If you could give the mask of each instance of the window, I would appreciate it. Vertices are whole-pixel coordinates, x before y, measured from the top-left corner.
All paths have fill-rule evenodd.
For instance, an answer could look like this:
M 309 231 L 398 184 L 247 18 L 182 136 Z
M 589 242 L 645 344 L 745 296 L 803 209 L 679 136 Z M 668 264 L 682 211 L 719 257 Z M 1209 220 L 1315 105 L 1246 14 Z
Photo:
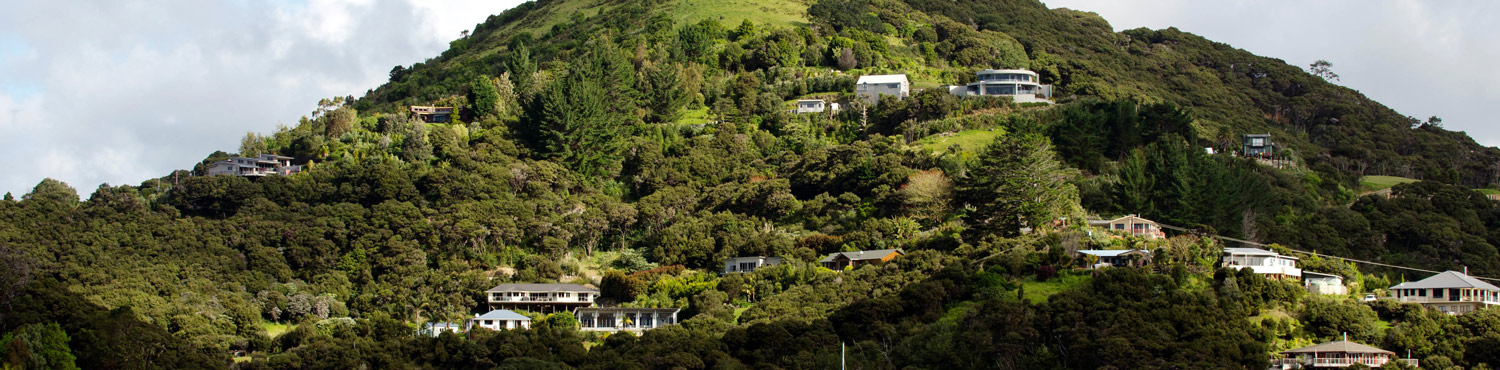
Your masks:
M 1114 224 L 1114 229 L 1119 230 L 1124 230 L 1125 226 L 1124 224 Z
M 642 315 L 639 320 L 639 326 L 642 327 L 649 328 L 654 327 L 653 321 L 653 317 L 651 316 Z
M 1418 293 L 1417 296 L 1422 297 L 1426 297 L 1427 295 L 1427 290 L 1425 289 L 1418 289 L 1417 292 Z
M 1262 138 L 1254 138 L 1252 139 L 1251 140 L 1251 146 L 1265 146 L 1264 140 L 1266 139 Z
M 1450 299 L 1450 301 L 1458 301 L 1460 298 L 1460 289 L 1449 289 L 1448 295 Z

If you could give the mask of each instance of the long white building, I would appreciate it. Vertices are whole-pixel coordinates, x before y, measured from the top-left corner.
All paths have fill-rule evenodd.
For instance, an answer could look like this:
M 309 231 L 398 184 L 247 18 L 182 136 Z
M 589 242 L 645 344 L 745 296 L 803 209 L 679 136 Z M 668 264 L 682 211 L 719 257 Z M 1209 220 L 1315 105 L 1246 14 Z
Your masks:
M 1254 248 L 1225 248 L 1223 256 L 1223 267 L 1239 269 L 1251 269 L 1254 273 L 1265 275 L 1269 278 L 1301 278 L 1302 270 L 1297 266 L 1298 257 L 1284 256 L 1275 252 Z

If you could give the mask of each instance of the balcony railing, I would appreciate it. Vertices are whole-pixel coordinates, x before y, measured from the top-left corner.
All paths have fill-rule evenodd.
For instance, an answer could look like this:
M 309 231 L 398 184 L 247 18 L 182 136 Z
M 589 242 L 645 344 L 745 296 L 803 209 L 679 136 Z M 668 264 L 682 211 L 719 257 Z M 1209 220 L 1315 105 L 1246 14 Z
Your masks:
M 549 303 L 553 302 L 566 303 L 592 303 L 593 301 L 586 297 L 530 297 L 526 296 L 516 297 L 501 297 L 491 296 L 489 302 L 494 303 Z
M 1461 298 L 1456 300 L 1451 298 L 1439 298 L 1419 296 L 1409 296 L 1405 297 L 1400 297 L 1398 301 L 1405 303 L 1452 303 L 1475 302 L 1480 303 L 1500 305 L 1500 301 L 1478 297 L 1473 297 Z

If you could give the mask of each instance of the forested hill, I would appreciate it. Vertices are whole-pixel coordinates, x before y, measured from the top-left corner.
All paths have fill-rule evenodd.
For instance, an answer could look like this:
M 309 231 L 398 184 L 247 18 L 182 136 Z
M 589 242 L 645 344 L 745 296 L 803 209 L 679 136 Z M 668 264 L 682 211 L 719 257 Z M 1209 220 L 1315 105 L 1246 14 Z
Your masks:
M 1114 32 L 1099 16 L 1025 1 L 762 0 L 553 1 L 530 2 L 480 23 L 432 60 L 392 69 L 389 82 L 361 96 L 326 99 L 296 125 L 247 135 L 239 148 L 210 154 L 200 165 L 141 183 L 79 190 L 49 178 L 18 199 L 7 194 L 0 207 L 0 364 L 32 368 L 650 368 L 833 368 L 846 344 L 850 368 L 1266 368 L 1274 353 L 1348 335 L 1350 339 L 1423 359 L 1423 368 L 1500 366 L 1500 309 L 1450 316 L 1385 300 L 1367 304 L 1357 298 L 1424 275 L 1299 254 L 1301 268 L 1345 277 L 1350 296 L 1311 296 L 1297 283 L 1217 267 L 1223 244 L 1201 235 L 1216 234 L 1270 243 L 1283 254 L 1296 249 L 1417 268 L 1500 277 L 1500 209 L 1480 191 L 1500 184 L 1500 152 L 1430 122 L 1409 118 L 1294 66 L 1173 29 Z M 486 311 L 484 290 L 505 282 L 562 282 L 597 286 L 604 305 L 682 308 L 681 323 L 639 335 L 579 333 L 571 316 L 533 314 L 534 329 L 414 337 L 421 323 L 461 320 Z M 1008 98 L 954 96 L 938 86 L 971 82 L 987 68 L 1029 68 L 1054 87 L 1054 103 L 1017 104 Z M 290 155 L 303 171 L 281 177 L 206 176 L 213 161 L 260 154 Z M 1130 214 L 1197 231 L 1164 239 L 1112 234 L 1079 221 Z M 857 76 L 897 73 L 913 80 L 912 96 L 866 104 L 852 92 Z M 1078 249 L 1151 250 L 1152 267 L 1092 270 Z M 828 253 L 898 248 L 906 253 L 887 263 L 834 272 L 817 264 Z M 1246 133 L 1270 133 L 1281 146 L 1276 162 L 1233 156 Z M 749 273 L 720 274 L 726 257 L 783 256 L 783 264 Z M 1371 174 L 1422 179 L 1373 194 L 1360 179 Z M 409 106 L 459 107 L 450 122 L 422 122 Z M 845 109 L 814 114 L 791 113 L 798 99 L 824 99 Z

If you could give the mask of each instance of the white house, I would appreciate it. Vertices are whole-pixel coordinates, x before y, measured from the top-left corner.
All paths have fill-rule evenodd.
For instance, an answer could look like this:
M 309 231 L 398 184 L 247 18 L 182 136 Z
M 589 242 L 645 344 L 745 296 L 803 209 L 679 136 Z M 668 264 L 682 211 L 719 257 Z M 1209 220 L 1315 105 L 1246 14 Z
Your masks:
M 1252 269 L 1254 273 L 1265 275 L 1269 278 L 1301 278 L 1302 270 L 1295 265 L 1299 258 L 1280 255 L 1275 252 L 1254 248 L 1224 248 L 1222 267 L 1240 269 Z
M 820 99 L 804 99 L 802 100 L 798 100 L 794 113 L 798 114 L 815 113 L 819 113 L 823 112 L 829 108 L 826 102 Z M 837 110 L 837 104 L 834 104 L 834 110 Z
M 493 310 L 482 315 L 477 315 L 473 318 L 467 320 L 464 326 L 464 330 L 471 330 L 475 327 L 480 327 L 493 330 L 512 329 L 522 329 L 529 328 L 531 322 L 531 318 L 509 310 Z
M 580 331 L 642 331 L 676 323 L 679 308 L 637 308 L 615 307 L 601 307 L 597 308 L 580 308 L 574 314 L 580 324 Z
M 1500 288 L 1457 271 L 1447 271 L 1419 281 L 1402 283 L 1390 288 L 1391 296 L 1405 303 L 1416 303 L 1428 308 L 1455 315 L 1468 313 L 1481 308 L 1500 305 Z
M 1137 249 L 1132 249 L 1128 250 L 1078 250 L 1079 255 L 1084 255 L 1097 257 L 1097 262 L 1087 267 L 1094 268 L 1120 266 L 1137 267 L 1149 265 L 1152 259 L 1152 254 L 1148 251 Z
M 489 308 L 494 309 L 506 309 L 523 310 L 547 314 L 564 311 L 570 312 L 578 308 L 592 306 L 599 293 L 597 289 L 587 287 L 575 284 L 542 284 L 508 283 L 499 285 L 486 292 Z
M 1343 295 L 1348 294 L 1348 289 L 1343 283 L 1343 277 L 1338 275 L 1304 271 L 1303 276 L 1304 285 L 1311 294 L 1320 295 Z
M 1018 103 L 1027 103 L 1040 102 L 1051 103 L 1052 86 L 1040 84 L 1039 76 L 1036 72 L 1020 69 L 987 69 L 976 72 L 976 82 L 971 83 L 964 87 L 949 87 L 949 92 L 956 95 L 965 96 L 1008 96 Z
M 898 74 L 894 75 L 868 75 L 859 77 L 856 82 L 855 93 L 861 98 L 872 104 L 878 103 L 879 95 L 890 95 L 895 96 L 899 99 L 903 99 L 910 95 L 910 83 L 905 74 Z
M 227 160 L 212 163 L 208 169 L 208 175 L 212 176 L 225 175 L 256 177 L 271 175 L 288 175 L 300 172 L 302 166 L 296 166 L 291 164 L 292 157 L 282 156 L 271 154 L 261 154 L 255 158 L 241 157 L 231 157 Z
M 781 263 L 782 257 L 751 256 L 753 257 L 734 257 L 726 259 L 723 273 L 743 272 L 747 273 L 752 272 L 756 269 L 763 267 L 773 266 Z
M 438 337 L 442 333 L 446 332 L 457 333 L 463 333 L 462 326 L 456 323 L 446 322 L 429 322 L 424 324 L 419 331 L 419 335 L 424 336 Z
M 1165 238 L 1165 234 L 1156 222 L 1132 214 L 1114 219 L 1102 220 L 1090 220 L 1088 226 L 1104 228 L 1113 232 L 1124 233 L 1149 239 L 1156 239 Z

